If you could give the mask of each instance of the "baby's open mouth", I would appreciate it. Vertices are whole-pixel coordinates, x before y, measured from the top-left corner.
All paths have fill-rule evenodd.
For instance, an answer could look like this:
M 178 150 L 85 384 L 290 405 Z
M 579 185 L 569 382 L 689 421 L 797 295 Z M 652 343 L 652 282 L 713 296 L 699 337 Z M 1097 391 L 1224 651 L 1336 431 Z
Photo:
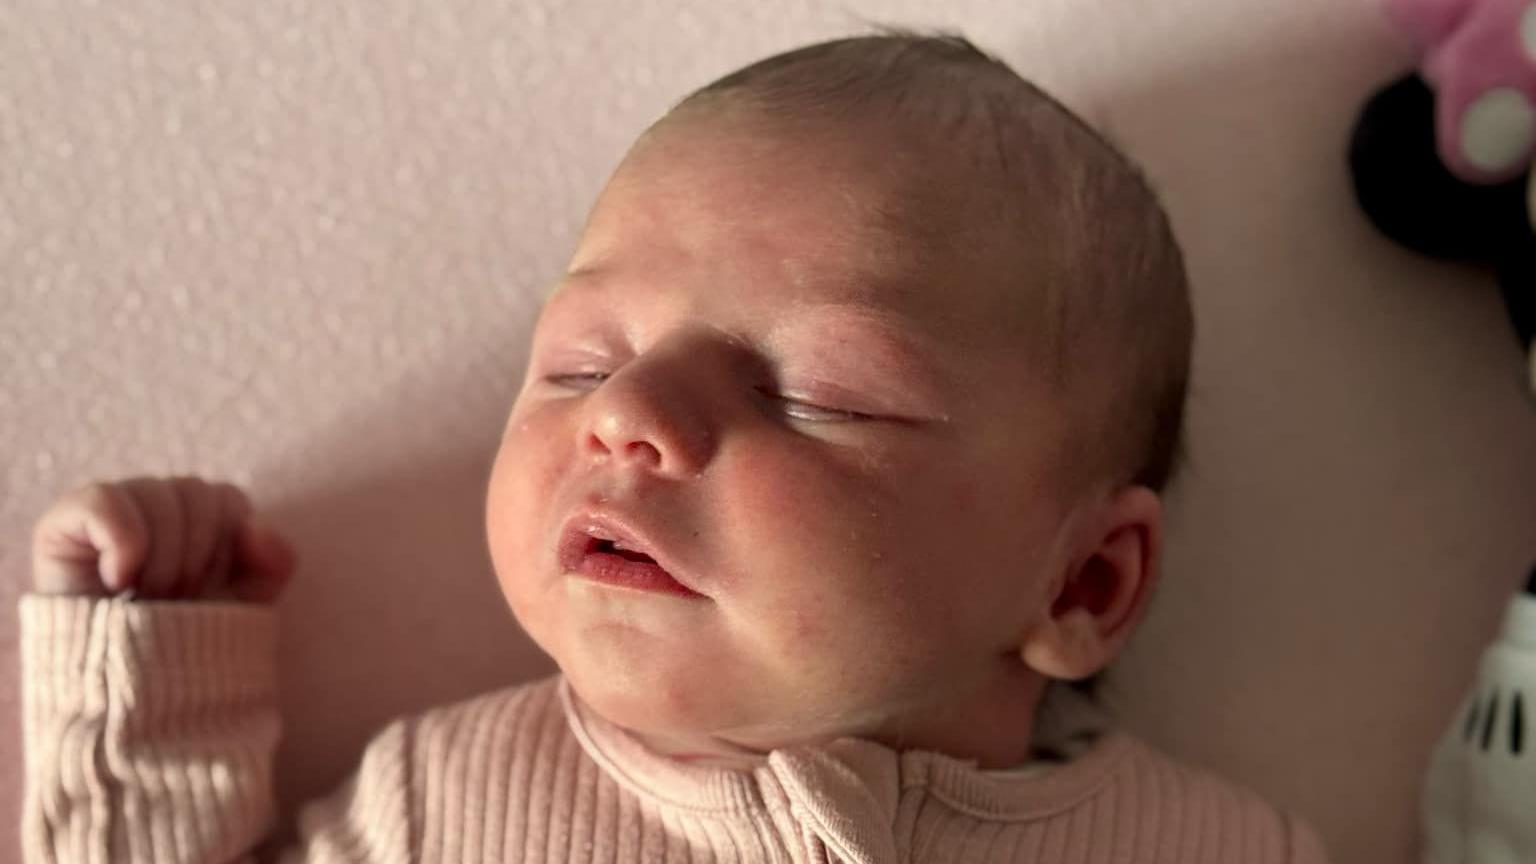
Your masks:
M 591 551 L 618 555 L 630 561 L 655 564 L 655 560 L 650 556 L 637 550 L 628 549 L 617 541 L 606 539 L 598 539 Z
M 617 518 L 584 511 L 568 519 L 557 548 L 557 558 L 563 571 L 598 581 L 636 589 L 701 599 L 705 596 L 678 580 L 662 561 L 672 561 L 665 549 L 653 546 L 648 534 L 631 523 L 627 526 Z M 650 553 L 650 548 L 656 548 L 659 557 Z

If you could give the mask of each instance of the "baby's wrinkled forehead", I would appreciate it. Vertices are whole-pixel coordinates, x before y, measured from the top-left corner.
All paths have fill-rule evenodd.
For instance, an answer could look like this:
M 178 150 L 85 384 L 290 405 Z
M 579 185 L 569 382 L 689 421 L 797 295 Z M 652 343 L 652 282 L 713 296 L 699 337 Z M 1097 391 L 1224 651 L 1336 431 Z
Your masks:
M 704 205 L 712 220 L 752 220 L 802 246 L 854 252 L 866 258 L 865 267 L 902 259 L 917 243 L 952 242 L 970 232 L 959 221 L 996 184 L 951 155 L 928 147 L 919 139 L 902 140 L 887 130 L 863 123 L 792 123 L 773 119 L 692 113 L 655 126 L 641 138 L 611 180 L 612 191 L 624 195 L 632 212 L 656 219 L 688 214 L 689 205 Z
M 933 344 L 964 347 L 973 357 L 991 345 L 1020 345 L 1021 321 L 999 328 L 1001 318 L 1018 313 L 1021 263 L 1008 236 L 972 204 L 980 194 L 965 170 L 922 170 L 922 154 L 913 147 L 876 147 L 847 128 L 776 129 L 704 118 L 651 131 L 627 158 L 597 202 L 572 262 L 572 272 L 661 288 L 680 302 L 704 309 L 718 301 L 737 307 L 718 311 L 771 310 L 775 316 L 818 306 L 859 311 L 852 318 L 891 330 L 906 330 Z

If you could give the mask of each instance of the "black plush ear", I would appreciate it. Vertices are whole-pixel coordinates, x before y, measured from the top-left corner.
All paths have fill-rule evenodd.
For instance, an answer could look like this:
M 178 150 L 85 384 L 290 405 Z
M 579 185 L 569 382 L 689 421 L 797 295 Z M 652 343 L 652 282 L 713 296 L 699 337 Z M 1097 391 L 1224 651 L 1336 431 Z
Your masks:
M 1497 264 L 1501 291 L 1520 346 L 1526 354 L 1529 387 L 1533 396 L 1536 396 L 1536 232 L 1529 232 L 1524 243 L 1507 254 Z
M 1507 257 L 1498 267 L 1501 290 L 1518 338 L 1522 347 L 1529 348 L 1536 339 L 1536 234 L 1532 234 L 1529 242 L 1518 252 Z
M 1354 129 L 1348 154 L 1358 203 L 1376 227 L 1393 240 L 1409 248 L 1437 258 L 1486 262 L 1500 261 L 1528 235 L 1525 178 L 1496 185 L 1471 184 L 1456 177 L 1443 164 L 1436 152 L 1433 91 L 1418 75 L 1409 75 L 1380 90 L 1365 105 Z

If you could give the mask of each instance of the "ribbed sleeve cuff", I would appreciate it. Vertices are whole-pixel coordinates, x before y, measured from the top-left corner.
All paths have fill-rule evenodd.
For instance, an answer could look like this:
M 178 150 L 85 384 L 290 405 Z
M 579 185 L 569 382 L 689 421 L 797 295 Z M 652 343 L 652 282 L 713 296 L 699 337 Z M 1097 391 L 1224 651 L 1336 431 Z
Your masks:
M 25 860 L 141 862 L 237 860 L 266 834 L 273 818 L 271 761 L 281 730 L 275 695 L 275 612 L 267 607 L 208 602 L 145 602 L 103 598 L 24 595 L 19 602 L 27 788 L 21 822 Z
M 157 724 L 203 706 L 268 705 L 275 701 L 276 613 L 269 607 L 235 603 L 131 601 L 113 598 L 67 597 L 26 594 L 19 603 L 23 680 L 30 721 L 47 723 L 56 714 L 98 714 L 119 700 L 137 723 Z

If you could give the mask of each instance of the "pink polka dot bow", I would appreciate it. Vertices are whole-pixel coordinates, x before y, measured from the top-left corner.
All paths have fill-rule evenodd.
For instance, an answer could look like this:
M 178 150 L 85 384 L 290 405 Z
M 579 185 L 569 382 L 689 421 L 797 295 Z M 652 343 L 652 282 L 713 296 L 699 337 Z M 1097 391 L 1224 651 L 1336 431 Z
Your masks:
M 1536 145 L 1536 0 L 1383 0 L 1390 16 L 1403 28 L 1421 51 L 1421 74 L 1436 91 L 1436 145 L 1442 161 L 1457 176 L 1475 183 L 1496 183 L 1518 177 L 1529 168 Z

